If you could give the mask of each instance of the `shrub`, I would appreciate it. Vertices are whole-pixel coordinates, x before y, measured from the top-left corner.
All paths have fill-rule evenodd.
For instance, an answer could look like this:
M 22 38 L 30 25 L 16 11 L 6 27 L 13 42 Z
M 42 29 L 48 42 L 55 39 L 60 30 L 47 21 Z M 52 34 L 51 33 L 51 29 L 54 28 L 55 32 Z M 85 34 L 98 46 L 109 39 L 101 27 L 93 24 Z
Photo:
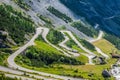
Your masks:
M 72 22 L 72 19 L 65 14 L 62 13 L 53 7 L 49 6 L 47 10 L 51 12 L 53 14 L 59 18 L 60 18 L 66 22 L 66 23 L 71 22 Z

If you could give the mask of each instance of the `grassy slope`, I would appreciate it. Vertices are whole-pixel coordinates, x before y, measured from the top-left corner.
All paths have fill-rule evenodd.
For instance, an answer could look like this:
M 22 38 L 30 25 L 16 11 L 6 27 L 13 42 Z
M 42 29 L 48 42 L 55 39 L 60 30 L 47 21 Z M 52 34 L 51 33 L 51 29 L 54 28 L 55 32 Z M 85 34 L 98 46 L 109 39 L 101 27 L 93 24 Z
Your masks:
M 112 64 L 115 64 L 113 63 L 117 60 L 113 59 L 107 62 L 110 64 L 100 65 L 81 65 L 83 66 L 79 65 L 77 66 L 69 65 L 55 64 L 51 66 L 53 67 L 45 67 L 47 68 L 43 67 L 39 67 L 39 68 L 27 66 L 27 65 L 24 64 L 20 65 L 29 69 L 40 71 L 54 74 L 63 75 L 77 77 L 83 77 L 84 78 L 98 80 L 96 79 L 100 78 L 100 80 L 104 80 L 101 74 L 103 72 L 101 71 L 108 68 L 109 69 L 110 68 Z M 93 77 L 89 77 L 89 75 L 88 77 L 89 73 L 93 73 L 95 75 Z M 75 72 L 75 70 L 78 70 L 78 72 Z M 111 78 L 110 80 L 115 80 Z
M 80 53 L 83 52 L 81 53 L 86 53 L 86 52 L 77 46 L 75 45 L 73 45 L 72 48 L 79 51 Z
M 39 41 L 35 41 L 36 45 L 36 47 L 40 49 L 41 51 L 41 49 L 46 51 L 51 52 L 49 51 L 54 52 L 60 54 L 62 54 L 60 52 L 46 43 L 41 42 Z
M 108 41 L 104 39 L 102 39 L 98 41 L 93 43 L 93 44 L 99 48 L 105 53 L 110 56 L 110 54 L 112 51 L 113 50 L 117 50 L 114 45 L 111 45 L 113 44 Z
M 116 59 L 112 59 L 108 61 L 108 64 L 105 64 L 105 65 L 82 65 L 82 66 L 72 66 L 73 67 L 73 69 L 78 69 L 79 72 L 78 74 L 82 75 L 84 78 L 90 78 L 88 75 L 91 72 L 91 73 L 94 73 L 95 76 L 93 76 L 95 78 L 95 80 L 98 80 L 98 78 L 102 78 L 100 80 L 103 80 L 103 78 L 101 74 L 104 69 L 110 69 L 111 65 L 114 64 L 116 62 Z M 69 65 L 61 65 L 63 67 L 67 69 L 70 69 L 71 67 Z M 110 80 L 114 80 L 114 79 L 110 79 Z M 91 78 L 92 78 L 92 77 Z
M 70 61 L 72 65 L 72 63 L 75 64 L 76 62 L 76 65 L 79 61 L 73 58 L 65 56 L 66 55 L 62 54 L 63 53 L 59 51 L 48 44 L 42 41 L 40 41 L 36 40 L 35 43 L 36 45 L 29 48 L 28 49 L 27 51 L 26 49 L 26 56 L 30 59 L 36 59 L 36 60 L 39 58 L 30 57 L 30 56 L 34 56 L 38 57 L 38 55 L 40 59 L 41 58 L 42 61 L 43 59 L 41 57 L 42 57 L 42 53 L 44 58 L 46 57 L 46 61 L 49 59 L 54 60 L 55 64 L 57 61 L 58 63 L 60 59 L 61 62 L 61 60 L 64 62 L 62 63 L 69 64 L 70 64 Z M 28 54 L 30 55 L 28 57 L 27 53 Z M 17 58 L 16 61 L 18 62 Z M 22 58 L 18 57 L 19 58 L 21 59 Z M 32 55 L 29 54 L 34 54 Z M 61 59 L 63 58 L 63 60 Z M 24 60 L 23 61 L 24 63 Z
M 95 79 L 95 80 L 99 78 L 101 79 L 99 80 L 103 80 L 103 78 L 101 74 L 102 72 L 102 70 L 107 69 L 109 69 L 113 63 L 114 64 L 116 61 L 116 59 L 113 59 L 109 60 L 107 64 L 103 65 L 77 65 L 79 66 L 72 65 L 58 64 L 52 64 L 52 66 L 50 67 L 39 67 L 39 68 L 27 66 L 27 65 L 23 63 L 21 64 L 20 65 L 27 68 L 32 69 L 39 71 L 41 71 L 55 74 L 64 75 L 72 76 L 77 77 L 81 77 L 91 79 Z M 39 41 L 35 41 L 37 47 L 43 49 L 43 50 L 52 51 L 50 50 L 57 52 L 58 52 L 58 51 L 50 46 L 46 43 L 41 42 Z M 87 76 L 91 73 L 95 74 L 91 77 Z M 111 78 L 110 80 L 115 80 Z M 76 71 L 77 69 L 77 73 Z
M 78 58 L 77 56 L 76 59 L 84 63 L 88 63 L 89 60 L 87 59 L 89 58 L 81 54 Z

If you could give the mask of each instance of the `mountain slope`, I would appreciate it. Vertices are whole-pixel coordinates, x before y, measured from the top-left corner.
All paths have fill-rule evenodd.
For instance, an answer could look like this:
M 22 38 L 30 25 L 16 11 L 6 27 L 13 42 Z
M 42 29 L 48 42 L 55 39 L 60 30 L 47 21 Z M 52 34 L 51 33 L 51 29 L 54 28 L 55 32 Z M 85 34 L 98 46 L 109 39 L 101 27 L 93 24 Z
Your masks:
M 1 48 L 0 52 L 2 51 L 2 47 L 5 52 L 5 48 L 12 48 L 10 47 L 20 45 L 22 44 L 28 39 L 29 39 L 31 34 L 34 33 L 35 29 L 34 24 L 31 20 L 32 19 L 27 18 L 29 17 L 27 16 L 21 12 L 16 10 L 10 6 L 8 5 L 3 4 L 1 5 L 0 6 L 0 45 L 1 43 L 0 48 Z
M 119 4 L 120 6 L 120 1 L 118 0 L 60 0 L 61 2 L 74 12 L 78 15 L 84 17 L 89 23 L 93 25 L 98 24 L 99 24 L 101 29 L 106 30 L 104 31 L 112 32 L 116 35 L 120 36 L 120 32 L 119 34 L 120 28 L 120 8 Z

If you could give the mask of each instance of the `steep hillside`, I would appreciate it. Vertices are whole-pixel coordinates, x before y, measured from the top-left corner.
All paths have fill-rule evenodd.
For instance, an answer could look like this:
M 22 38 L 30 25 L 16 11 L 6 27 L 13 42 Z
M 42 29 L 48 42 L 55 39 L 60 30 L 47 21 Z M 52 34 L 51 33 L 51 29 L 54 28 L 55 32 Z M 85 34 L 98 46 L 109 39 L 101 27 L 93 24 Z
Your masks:
M 108 32 L 112 32 L 117 35 L 120 36 L 120 26 L 119 28 L 120 24 L 120 1 L 118 0 L 60 0 L 62 4 L 63 3 L 65 5 L 75 13 L 80 16 L 81 16 L 86 19 L 89 23 L 93 25 L 98 24 L 100 25 L 100 28 Z
M 93 80 L 114 80 L 113 76 L 116 77 L 115 75 L 120 75 L 120 71 L 117 70 L 112 70 L 115 68 L 112 65 L 116 63 L 117 59 L 113 59 L 114 54 L 118 57 L 120 56 L 119 52 L 120 48 L 120 38 L 115 35 L 119 35 L 119 27 L 120 25 L 119 12 L 120 7 L 118 6 L 119 1 L 115 0 L 114 1 L 110 0 L 99 0 L 101 1 L 95 0 L 2 0 L 0 3 L 0 64 L 4 66 L 9 67 L 10 71 L 9 72 L 13 72 L 16 76 L 20 75 L 32 78 L 43 80 L 80 80 L 84 79 Z M 102 73 L 106 70 L 110 75 L 106 77 Z M 8 69 L 4 69 L 0 66 L 0 70 L 7 72 Z M 108 72 L 113 71 L 112 74 Z M 20 70 L 23 73 L 19 73 Z M 102 31 L 102 29 L 106 31 Z M 115 33 L 113 34 L 109 32 Z
M 8 48 L 12 48 L 10 47 L 20 45 L 22 44 L 27 40 L 30 38 L 31 33 L 34 33 L 35 29 L 33 24 L 34 24 L 30 19 L 29 17 L 28 19 L 28 15 L 27 17 L 23 12 L 17 11 L 10 6 L 8 5 L 2 4 L 4 5 L 0 5 L 0 49 L 1 47 L 0 51 L 7 51 L 4 49 Z

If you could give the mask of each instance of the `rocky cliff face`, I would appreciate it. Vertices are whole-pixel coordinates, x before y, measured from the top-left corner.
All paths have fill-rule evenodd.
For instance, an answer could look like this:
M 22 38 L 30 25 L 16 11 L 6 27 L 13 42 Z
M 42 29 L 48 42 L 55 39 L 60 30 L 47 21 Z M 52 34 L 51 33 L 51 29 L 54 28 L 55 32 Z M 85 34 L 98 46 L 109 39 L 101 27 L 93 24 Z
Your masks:
M 60 0 L 61 2 L 62 3 L 70 9 L 75 13 L 80 16 L 84 17 L 89 23 L 93 25 L 98 24 L 99 24 L 101 29 L 106 30 L 104 31 L 112 32 L 117 35 L 120 36 L 120 0 Z

